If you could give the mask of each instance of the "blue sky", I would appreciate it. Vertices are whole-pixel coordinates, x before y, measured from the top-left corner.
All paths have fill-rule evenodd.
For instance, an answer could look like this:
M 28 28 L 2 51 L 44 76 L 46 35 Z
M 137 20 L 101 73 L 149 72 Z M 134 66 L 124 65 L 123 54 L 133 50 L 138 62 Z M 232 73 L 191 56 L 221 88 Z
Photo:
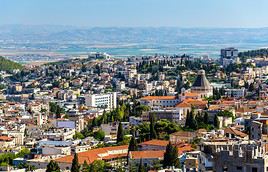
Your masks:
M 164 26 L 187 27 L 268 27 L 268 0 L 0 0 L 0 25 L 7 24 L 23 24 L 38 25 L 42 24 L 83 26 L 92 27 L 98 26 L 102 27 L 113 26 L 151 26 L 155 27 Z

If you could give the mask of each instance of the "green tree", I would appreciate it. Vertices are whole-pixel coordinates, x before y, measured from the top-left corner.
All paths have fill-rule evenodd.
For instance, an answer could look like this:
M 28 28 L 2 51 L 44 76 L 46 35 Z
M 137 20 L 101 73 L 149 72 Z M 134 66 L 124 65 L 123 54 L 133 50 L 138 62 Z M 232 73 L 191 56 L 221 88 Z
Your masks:
M 185 127 L 188 127 L 190 124 L 190 112 L 188 110 L 187 113 L 185 123 Z
M 80 170 L 79 162 L 78 161 L 78 156 L 76 152 L 74 155 L 74 157 L 72 161 L 71 172 L 79 172 Z
M 181 88 L 182 90 L 183 84 L 181 78 L 181 76 L 179 76 L 177 80 L 176 89 L 176 90 L 178 93 L 179 95 L 181 92 Z
M 16 157 L 25 157 L 25 155 L 29 155 L 31 153 L 29 149 L 25 148 L 21 149 L 21 150 L 17 155 L 16 153 Z
M 84 139 L 85 138 L 83 134 L 79 132 L 76 131 L 74 136 L 72 137 L 75 139 Z
M 117 120 L 122 121 L 122 120 L 124 117 L 124 109 L 123 111 L 122 106 L 121 106 L 117 108 L 116 109 L 116 118 Z
M 145 166 L 144 165 L 142 159 L 140 159 L 139 167 L 138 168 L 138 172 L 146 172 Z
M 94 117 L 92 121 L 92 127 L 94 127 L 98 126 L 97 119 Z
M 181 128 L 180 125 L 177 124 L 164 119 L 165 120 L 160 120 L 155 123 L 155 127 L 154 127 L 157 134 L 158 132 L 158 135 L 157 135 L 159 139 L 169 139 L 169 136 L 170 134 L 178 131 L 182 129 Z
M 178 167 L 178 151 L 176 146 L 173 146 L 169 141 L 169 143 L 166 148 L 166 152 L 164 154 L 163 166 L 165 167 L 169 167 L 173 166 Z
M 85 172 L 90 172 L 90 167 L 87 162 L 86 160 L 85 160 L 82 166 L 82 170 L 80 171 Z
M 105 136 L 105 135 L 104 131 L 100 130 L 99 130 L 95 132 L 94 131 L 93 137 L 94 135 L 94 138 L 100 141 L 104 141 L 103 140 Z
M 95 160 L 90 166 L 90 172 L 104 172 L 105 170 L 106 165 L 104 161 L 102 160 Z
M 58 119 L 60 116 L 60 114 L 64 114 L 65 112 L 65 110 L 55 103 L 54 102 L 50 102 L 49 105 L 50 112 L 56 114 Z
M 117 144 L 123 141 L 124 139 L 124 134 L 123 129 L 121 121 L 118 126 L 117 135 Z
M 137 151 L 138 150 L 138 146 L 135 136 L 136 135 L 132 135 L 131 139 L 129 143 L 128 151 Z
M 25 148 L 23 148 L 19 153 L 15 155 L 14 153 L 0 153 L 0 166 L 3 166 L 12 165 L 14 159 L 20 157 L 22 158 L 26 156 L 25 155 L 31 154 L 30 153 L 29 149 Z
M 156 139 L 157 137 L 157 135 L 155 129 L 155 118 L 153 113 L 151 116 L 150 114 L 150 139 Z
M 248 91 L 252 92 L 253 91 L 255 90 L 254 82 L 253 84 L 252 82 L 249 86 Z
M 194 115 L 193 111 L 187 113 L 185 127 L 189 129 L 196 130 L 198 126 L 197 127 L 197 122 Z
M 60 172 L 60 168 L 57 162 L 53 160 L 51 160 L 47 166 L 46 172 Z
M 20 169 L 26 169 L 26 171 L 32 171 L 36 169 L 35 166 L 31 165 L 30 165 L 27 163 L 20 163 L 17 168 Z
M 204 112 L 204 122 L 205 124 L 209 124 L 209 121 L 208 112 Z
M 145 123 L 140 123 L 142 124 L 138 125 L 137 129 L 139 133 L 139 140 L 140 138 L 139 142 L 141 142 L 145 140 L 148 140 L 150 136 L 150 126 L 148 122 L 143 122 Z
M 217 113 L 217 116 L 229 117 L 233 117 L 233 113 L 227 110 L 223 110 L 225 111 L 221 111 Z
M 5 58 L 1 56 L 0 57 L 0 70 L 2 71 L 6 71 L 11 72 L 13 70 L 17 69 L 21 69 L 24 67 L 20 64 Z
M 215 115 L 214 118 L 214 123 L 213 121 L 214 127 L 218 129 L 219 127 L 219 125 L 220 123 L 217 115 Z

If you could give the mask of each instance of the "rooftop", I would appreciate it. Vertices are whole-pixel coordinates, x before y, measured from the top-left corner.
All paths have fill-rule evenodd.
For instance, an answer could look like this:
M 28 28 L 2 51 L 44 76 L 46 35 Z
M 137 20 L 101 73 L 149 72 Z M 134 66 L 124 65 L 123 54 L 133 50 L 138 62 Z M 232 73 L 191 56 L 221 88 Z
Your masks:
M 178 107 L 190 107 L 194 106 L 201 107 L 205 107 L 207 105 L 207 101 L 200 100 L 196 99 L 186 99 L 184 100 L 175 106 Z
M 11 141 L 14 140 L 10 137 L 6 136 L 0 136 L 0 141 Z
M 205 71 L 204 70 L 200 70 L 198 73 L 197 77 L 193 85 L 191 86 L 194 87 L 200 87 L 210 89 L 211 87 L 211 86 L 205 75 Z
M 162 146 L 168 146 L 166 145 L 170 142 L 163 140 L 148 140 L 150 141 L 145 141 L 145 142 L 138 144 L 141 145 L 147 145 Z
M 141 100 L 175 100 L 176 98 L 176 96 L 144 96 L 146 97 L 142 97 Z
M 131 151 L 129 156 L 130 156 L 131 159 L 141 159 L 152 158 L 156 158 L 163 159 L 165 151 L 161 150 L 159 151 Z
M 85 160 L 88 164 L 90 164 L 96 160 L 107 159 L 105 160 L 109 159 L 123 157 L 127 157 L 128 145 L 124 145 L 122 146 L 107 147 L 94 149 L 87 151 L 79 153 L 78 154 L 78 158 L 79 164 L 83 164 Z M 58 162 L 61 163 L 72 163 L 73 157 L 73 155 L 69 155 L 55 160 Z

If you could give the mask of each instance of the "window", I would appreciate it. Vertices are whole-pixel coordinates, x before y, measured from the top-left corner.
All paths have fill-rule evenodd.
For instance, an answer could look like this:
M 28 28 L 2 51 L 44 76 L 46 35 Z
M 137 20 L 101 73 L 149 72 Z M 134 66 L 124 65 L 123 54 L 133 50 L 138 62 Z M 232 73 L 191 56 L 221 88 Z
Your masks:
M 242 170 L 242 166 L 237 166 L 237 170 Z
M 252 170 L 252 172 L 258 172 L 258 169 L 255 167 L 253 167 Z

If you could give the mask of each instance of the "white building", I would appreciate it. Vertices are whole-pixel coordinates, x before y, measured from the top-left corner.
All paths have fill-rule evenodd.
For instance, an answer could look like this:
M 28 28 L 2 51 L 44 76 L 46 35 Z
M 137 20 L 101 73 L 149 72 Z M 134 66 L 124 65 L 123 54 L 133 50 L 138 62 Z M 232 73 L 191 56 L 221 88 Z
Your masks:
M 46 156 L 53 155 L 70 155 L 71 153 L 71 148 L 69 147 L 63 147 L 47 146 L 43 146 L 42 149 L 42 154 Z
M 116 108 L 117 102 L 117 96 L 116 92 L 112 92 L 114 93 L 102 94 L 95 94 L 87 95 L 85 98 L 86 106 L 93 107 L 104 107 L 108 109 L 112 109 Z
M 126 81 L 121 81 L 117 82 L 117 85 L 116 86 L 117 90 L 121 91 L 126 89 L 125 82 Z
M 8 134 L 8 136 L 13 138 L 16 146 L 17 144 L 19 146 L 24 144 L 24 132 L 16 131 L 9 131 Z
M 227 92 L 225 92 L 226 96 L 230 97 L 239 98 L 243 98 L 244 97 L 246 93 L 245 88 L 240 88 L 242 89 L 228 89 L 224 90 Z
M 139 100 L 141 104 L 146 105 L 152 107 L 161 108 L 174 107 L 178 104 L 180 100 L 175 96 L 146 96 L 144 97 L 143 97 Z

